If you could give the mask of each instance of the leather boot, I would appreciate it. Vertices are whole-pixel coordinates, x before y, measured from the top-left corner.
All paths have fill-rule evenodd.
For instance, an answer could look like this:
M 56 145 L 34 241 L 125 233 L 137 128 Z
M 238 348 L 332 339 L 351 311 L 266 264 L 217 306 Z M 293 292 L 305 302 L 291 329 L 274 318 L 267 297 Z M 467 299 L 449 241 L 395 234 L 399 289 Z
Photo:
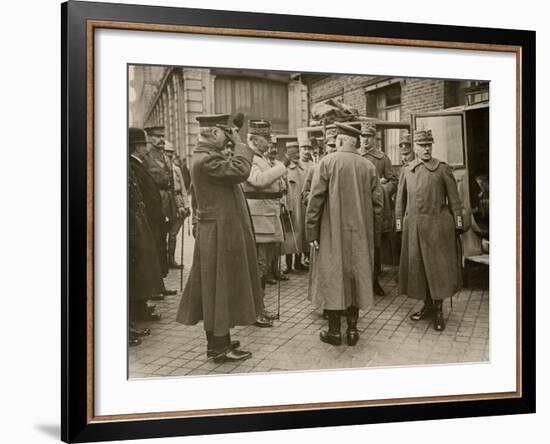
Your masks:
M 349 306 L 346 312 L 347 324 L 347 344 L 350 346 L 355 346 L 359 339 L 359 333 L 357 329 L 357 324 L 359 312 L 358 307 L 354 306 Z
M 421 309 L 420 311 L 414 313 L 409 317 L 413 321 L 417 321 L 425 319 L 432 317 L 435 313 L 434 302 L 430 299 L 432 298 L 427 298 L 424 302 L 424 304 Z
M 445 322 L 442 307 L 443 303 L 442 300 L 436 300 L 434 304 L 435 309 L 434 328 L 435 330 L 440 332 L 444 330 L 445 330 Z
M 215 349 L 214 344 L 213 337 L 213 333 L 208 331 L 206 332 L 207 340 L 207 357 L 214 357 L 218 354 Z M 228 333 L 226 341 L 229 345 L 229 350 L 234 350 L 240 347 L 240 341 L 236 340 L 231 340 L 230 335 Z
M 375 277 L 375 279 L 373 283 L 373 290 L 375 295 L 380 296 L 385 296 L 385 292 L 384 291 L 380 285 L 377 277 Z
M 340 312 L 337 310 L 327 310 L 328 314 L 328 322 L 329 326 L 328 330 L 325 330 L 320 333 L 320 338 L 322 342 L 328 343 L 335 346 L 341 345 L 342 341 L 341 328 L 341 323 Z

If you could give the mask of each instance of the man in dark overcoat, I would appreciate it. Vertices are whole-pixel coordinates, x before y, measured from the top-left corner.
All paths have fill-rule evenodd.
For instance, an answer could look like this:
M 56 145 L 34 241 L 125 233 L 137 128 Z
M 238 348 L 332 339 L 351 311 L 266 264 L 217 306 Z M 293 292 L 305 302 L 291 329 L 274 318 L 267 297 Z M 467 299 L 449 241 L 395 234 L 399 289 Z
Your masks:
M 158 288 L 159 281 L 161 277 L 155 240 L 149 219 L 149 213 L 155 204 L 154 195 L 147 180 L 148 173 L 144 169 L 142 165 L 142 159 L 147 153 L 147 142 L 145 132 L 137 128 L 129 128 L 128 206 L 129 210 L 129 310 L 130 317 L 129 345 L 136 345 L 140 343 L 139 337 L 149 335 L 149 329 L 142 329 L 137 327 L 134 322 L 141 319 L 150 320 L 157 320 L 161 317 L 147 305 L 147 301 Z
M 379 283 L 379 276 L 381 272 L 382 254 L 382 246 L 387 252 L 386 257 L 392 257 L 393 243 L 391 238 L 394 228 L 394 218 L 393 197 L 397 189 L 398 179 L 393 169 L 392 164 L 388 156 L 377 147 L 376 142 L 376 125 L 369 121 L 361 123 L 361 132 L 364 145 L 364 150 L 363 157 L 372 162 L 376 168 L 378 173 L 383 193 L 384 199 L 382 226 L 382 236 L 381 245 L 375 248 L 375 262 L 374 291 L 376 295 L 381 296 L 385 294 Z
M 163 277 L 167 275 L 169 269 L 168 264 L 168 260 L 167 243 L 169 230 L 172 222 L 177 216 L 173 190 L 173 178 L 171 166 L 164 152 L 165 144 L 165 130 L 164 126 L 150 126 L 145 129 L 151 146 L 147 155 L 144 160 L 144 165 L 147 171 L 153 178 L 158 187 L 160 193 L 162 206 L 162 213 L 164 217 L 163 223 L 161 227 L 161 237 L 159 240 L 159 258 Z M 167 290 L 163 294 L 175 294 L 175 290 Z
M 311 287 L 312 301 L 317 307 L 327 310 L 329 328 L 320 334 L 321 341 L 334 345 L 340 345 L 342 341 L 340 329 L 340 313 L 345 312 L 347 320 L 347 343 L 352 346 L 356 344 L 359 338 L 357 327 L 359 309 L 368 310 L 373 302 L 373 274 L 375 241 L 379 239 L 382 213 L 382 194 L 376 169 L 372 163 L 361 157 L 357 151 L 360 131 L 347 124 L 335 122 L 339 132 L 336 142 L 338 151 L 325 156 L 314 171 L 310 196 L 306 212 L 306 230 L 307 238 L 316 252 L 311 271 Z
M 214 358 L 215 362 L 239 361 L 250 357 L 251 353 L 237 349 L 241 343 L 230 339 L 230 329 L 236 325 L 253 325 L 263 309 L 263 297 L 257 260 L 255 239 L 250 216 L 240 184 L 248 178 L 252 165 L 253 151 L 241 142 L 236 130 L 227 126 L 229 115 L 206 115 L 197 117 L 200 124 L 200 138 L 191 160 L 191 175 L 193 186 L 193 199 L 197 224 L 192 267 L 178 308 L 177 321 L 186 325 L 194 325 L 202 319 L 207 339 L 207 356 Z M 221 152 L 229 141 L 234 144 L 234 155 L 226 158 Z
M 458 236 L 463 230 L 462 204 L 460 200 L 455 179 L 451 168 L 444 162 L 432 157 L 433 136 L 430 130 L 421 130 L 414 133 L 414 140 L 417 159 L 404 166 L 396 197 L 396 231 L 402 231 L 402 243 L 399 276 L 399 284 L 400 292 L 412 298 L 424 300 L 424 305 L 420 311 L 411 315 L 413 321 L 434 317 L 434 330 L 439 331 L 446 329 L 442 308 L 443 300 L 453 296 L 460 288 L 462 283 L 460 261 L 458 255 Z

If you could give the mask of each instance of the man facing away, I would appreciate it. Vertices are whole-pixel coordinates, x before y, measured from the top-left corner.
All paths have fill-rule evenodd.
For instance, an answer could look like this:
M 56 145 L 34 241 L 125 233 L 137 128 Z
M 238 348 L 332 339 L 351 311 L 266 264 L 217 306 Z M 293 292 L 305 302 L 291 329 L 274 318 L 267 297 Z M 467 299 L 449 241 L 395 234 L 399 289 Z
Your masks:
M 262 292 L 259 276 L 255 241 L 248 209 L 240 184 L 246 180 L 250 173 L 254 152 L 241 142 L 236 129 L 227 126 L 229 115 L 204 115 L 196 118 L 200 124 L 200 138 L 191 160 L 191 175 L 194 188 L 194 207 L 196 211 L 196 235 L 192 266 L 178 310 L 177 321 L 186 325 L 193 325 L 203 319 L 207 340 L 207 357 L 213 357 L 215 362 L 228 362 L 239 361 L 250 357 L 251 353 L 237 349 L 241 344 L 230 339 L 230 328 L 239 325 L 253 325 L 263 308 Z M 235 146 L 233 156 L 227 158 L 221 152 L 229 141 Z
M 444 162 L 432 157 L 433 136 L 430 130 L 421 130 L 414 133 L 414 140 L 417 159 L 404 166 L 396 197 L 396 231 L 402 231 L 402 240 L 399 279 L 400 293 L 416 299 L 424 300 L 424 305 L 420 311 L 409 316 L 414 321 L 432 318 L 434 329 L 441 332 L 446 328 L 442 309 L 443 300 L 450 297 L 460 289 L 462 278 L 457 246 L 457 236 L 463 231 L 462 206 L 458 193 L 456 182 L 450 167 Z
M 260 273 L 262 289 L 265 293 L 267 275 L 273 259 L 279 251 L 279 245 L 284 241 L 282 224 L 280 218 L 281 212 L 281 199 L 285 185 L 283 180 L 286 173 L 286 168 L 282 162 L 276 161 L 272 164 L 266 156 L 271 140 L 271 122 L 264 120 L 250 120 L 248 124 L 248 134 L 247 138 L 248 144 L 254 154 L 250 174 L 242 186 L 249 207 L 256 239 L 258 262 Z M 258 316 L 256 325 L 260 327 L 271 327 L 278 314 L 265 310 Z
M 306 231 L 308 240 L 317 252 L 311 273 L 312 300 L 315 305 L 327 311 L 329 328 L 320 334 L 321 341 L 334 345 L 340 345 L 342 341 L 340 329 L 340 314 L 344 310 L 347 320 L 347 345 L 355 345 L 360 337 L 357 328 L 359 309 L 367 310 L 373 302 L 373 275 L 375 242 L 380 236 L 380 228 L 382 213 L 382 193 L 376 169 L 373 164 L 360 156 L 357 150 L 360 135 L 360 131 L 347 124 L 335 122 L 338 132 L 336 143 L 338 151 L 324 157 L 314 172 L 309 201 L 306 212 Z

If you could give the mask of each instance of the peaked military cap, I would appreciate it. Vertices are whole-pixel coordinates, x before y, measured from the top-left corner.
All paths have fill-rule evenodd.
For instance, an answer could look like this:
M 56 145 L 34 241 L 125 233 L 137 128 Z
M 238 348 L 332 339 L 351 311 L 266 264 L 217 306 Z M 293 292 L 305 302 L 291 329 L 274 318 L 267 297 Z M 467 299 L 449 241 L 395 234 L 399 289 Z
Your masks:
M 336 127 L 338 131 L 338 134 L 342 134 L 355 137 L 359 137 L 362 133 L 359 130 L 348 124 L 343 123 L 339 122 L 335 122 Z
M 294 147 L 298 148 L 299 146 L 297 139 L 292 141 L 286 142 L 286 149 Z
M 165 141 L 164 151 L 168 151 L 175 152 L 175 150 L 173 144 L 169 141 Z
M 372 136 L 376 135 L 376 126 L 373 122 L 369 121 L 363 121 L 365 122 L 361 122 L 361 135 L 366 136 Z
M 209 115 L 206 114 L 195 117 L 199 124 L 200 127 L 214 127 L 218 125 L 228 125 L 229 114 L 211 114 Z
M 128 133 L 128 141 L 130 145 L 135 144 L 146 144 L 147 142 L 147 137 L 145 131 L 139 128 L 131 127 L 130 126 Z
M 257 119 L 253 120 L 248 120 L 248 133 L 252 135 L 271 136 L 271 124 L 269 121 L 261 119 Z
M 161 125 L 156 125 L 158 126 L 150 126 L 145 128 L 147 135 L 152 136 L 154 135 L 163 136 L 165 135 L 165 127 Z
M 431 130 L 419 130 L 421 131 L 416 131 L 414 135 L 414 142 L 421 145 L 426 144 L 432 144 L 434 141 Z

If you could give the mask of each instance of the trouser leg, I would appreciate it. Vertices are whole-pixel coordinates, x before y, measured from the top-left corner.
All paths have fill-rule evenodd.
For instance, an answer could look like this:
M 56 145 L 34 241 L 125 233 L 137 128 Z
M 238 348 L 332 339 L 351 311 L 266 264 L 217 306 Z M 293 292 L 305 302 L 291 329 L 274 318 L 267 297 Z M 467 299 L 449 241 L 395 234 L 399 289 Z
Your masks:
M 359 338 L 359 333 L 357 327 L 358 318 L 359 310 L 357 306 L 351 306 L 346 310 L 347 330 L 347 341 L 348 345 L 353 346 L 358 342 Z
M 168 226 L 166 222 L 163 222 L 160 227 L 159 237 L 160 237 L 158 244 L 158 256 L 162 277 L 164 277 L 168 274 L 167 253 L 167 240 Z
M 169 264 L 175 264 L 176 262 L 175 257 L 175 253 L 177 240 L 177 236 L 182 226 L 183 219 L 179 218 L 175 218 L 170 224 L 170 227 L 168 235 L 168 258 Z
M 292 270 L 293 256 L 292 254 L 286 254 L 285 256 L 285 260 L 286 264 L 287 272 L 289 272 Z
M 385 293 L 381 286 L 379 282 L 379 275 L 381 271 L 380 252 L 380 247 L 374 247 L 374 256 L 373 279 L 373 290 L 375 295 L 384 297 Z
M 375 275 L 378 280 L 378 277 L 381 273 L 381 247 L 375 247 L 374 258 L 374 263 Z
M 257 257 L 263 296 L 265 299 L 265 294 L 266 282 L 268 270 L 271 265 L 272 249 L 272 243 L 261 243 L 257 245 Z M 263 312 L 257 319 L 256 325 L 263 327 L 271 327 L 272 324 L 271 320 L 276 319 L 276 314 L 268 312 L 265 308 Z

